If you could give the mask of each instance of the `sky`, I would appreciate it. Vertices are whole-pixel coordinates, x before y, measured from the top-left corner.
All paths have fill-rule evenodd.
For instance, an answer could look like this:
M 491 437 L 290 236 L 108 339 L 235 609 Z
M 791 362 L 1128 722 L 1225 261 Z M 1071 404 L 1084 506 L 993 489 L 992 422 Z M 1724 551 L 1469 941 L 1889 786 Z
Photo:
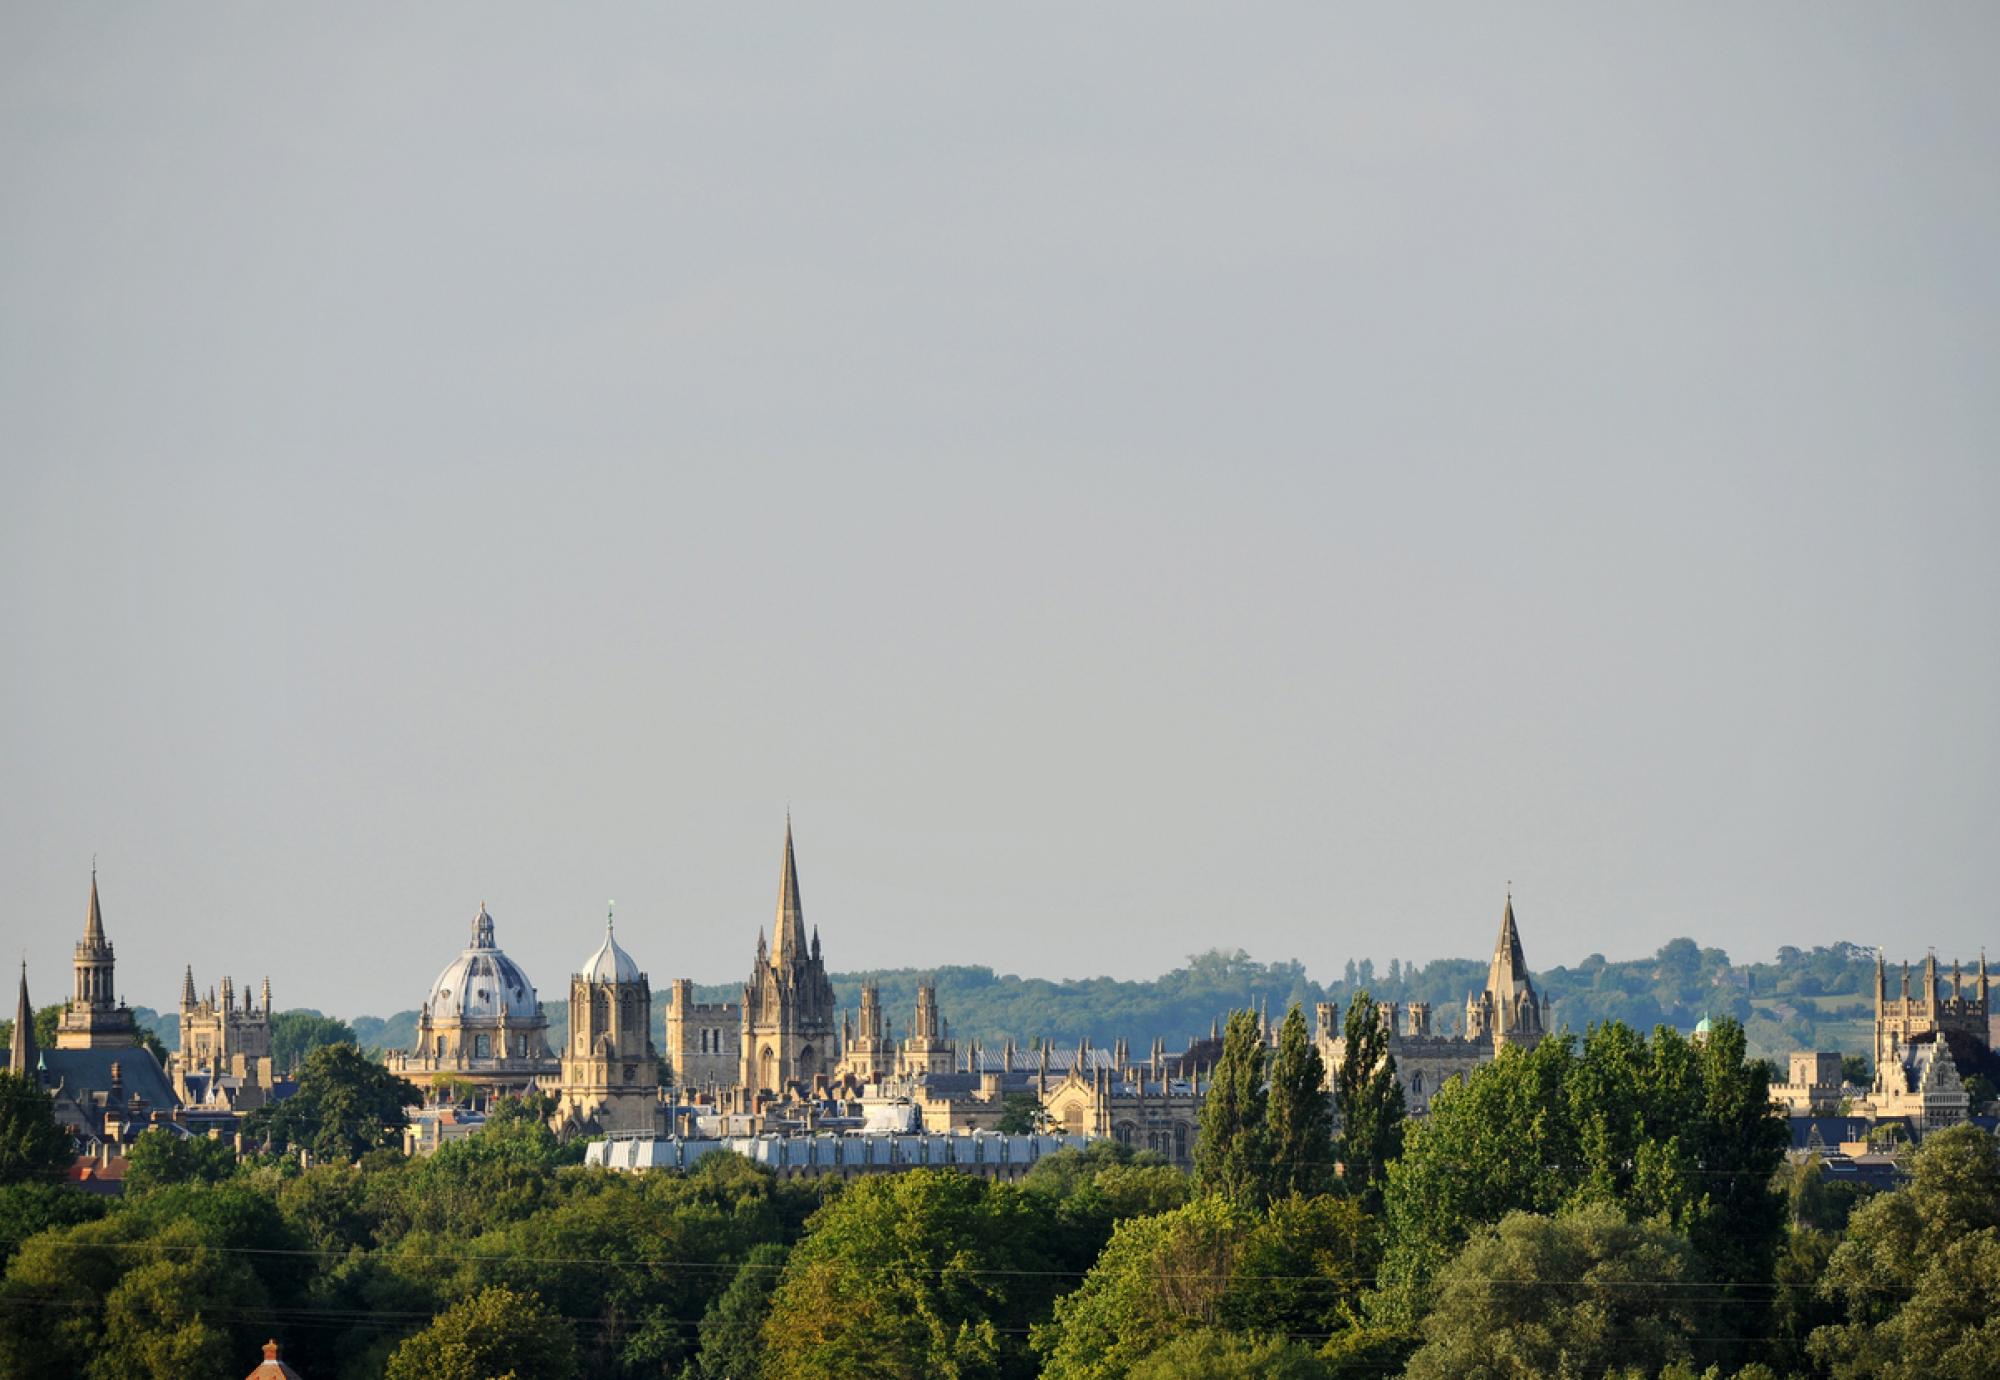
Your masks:
M 455 5 L 8 7 L 0 13 L 0 948 L 22 952 L 38 1002 L 64 994 L 95 857 L 121 986 L 133 1004 L 170 1007 L 182 976 L 271 978 L 277 1005 L 376 1014 L 416 1006 L 487 903 L 503 946 L 559 1001 L 616 899 L 619 937 L 653 979 L 740 980 L 773 910 L 786 809 L 795 821 L 804 906 L 834 969 L 979 963 L 1022 975 L 1150 977 L 1216 945 L 1336 977 L 1347 960 L 1485 955 L 1509 884 L 1532 964 L 1640 956 L 1683 933 L 1745 960 L 1834 940 L 1971 957 L 1993 931 L 2000 816 L 2000 254 L 2000 12 L 1988 5 L 1336 6 L 703 7 Z

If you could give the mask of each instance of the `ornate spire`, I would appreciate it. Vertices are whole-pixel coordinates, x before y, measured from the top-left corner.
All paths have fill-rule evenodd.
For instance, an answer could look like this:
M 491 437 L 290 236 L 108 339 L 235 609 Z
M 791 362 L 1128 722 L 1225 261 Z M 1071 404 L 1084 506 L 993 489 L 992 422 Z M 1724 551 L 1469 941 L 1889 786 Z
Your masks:
M 788 811 L 783 855 L 780 888 L 775 918 L 771 959 L 773 966 L 782 967 L 805 960 L 809 952 L 804 928 L 794 851 L 791 820 Z
M 185 1010 L 191 1009 L 197 1005 L 196 991 L 192 974 L 191 963 L 185 969 L 180 1001 L 181 1008 Z
M 473 941 L 472 948 L 495 948 L 494 923 L 483 900 L 472 926 Z
M 38 1057 L 34 1039 L 34 1014 L 27 987 L 25 959 L 21 965 L 17 1004 L 11 1042 L 8 1068 L 11 1073 L 22 1076 L 31 1076 L 36 1068 Z

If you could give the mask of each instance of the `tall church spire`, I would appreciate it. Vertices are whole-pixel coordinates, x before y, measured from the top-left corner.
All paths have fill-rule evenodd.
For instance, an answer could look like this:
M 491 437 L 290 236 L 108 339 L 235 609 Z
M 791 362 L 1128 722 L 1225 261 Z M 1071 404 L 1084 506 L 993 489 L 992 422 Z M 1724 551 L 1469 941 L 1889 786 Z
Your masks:
M 791 822 L 788 811 L 787 816 L 780 888 L 774 925 L 772 960 L 773 966 L 782 968 L 792 963 L 805 961 L 808 956 L 807 940 L 804 927 L 794 852 Z
M 10 1049 L 8 1068 L 12 1074 L 31 1077 L 39 1060 L 34 1039 L 34 1015 L 26 980 L 26 964 L 22 961 L 16 1009 Z
M 98 891 L 96 869 L 93 864 L 91 879 L 91 885 L 83 945 L 100 949 L 108 947 L 102 922 Z

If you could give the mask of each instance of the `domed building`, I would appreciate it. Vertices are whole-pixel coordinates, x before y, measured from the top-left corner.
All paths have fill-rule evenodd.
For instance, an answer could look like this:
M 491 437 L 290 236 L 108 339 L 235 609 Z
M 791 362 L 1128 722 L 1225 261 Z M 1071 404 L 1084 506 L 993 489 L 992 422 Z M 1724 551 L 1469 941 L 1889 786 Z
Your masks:
M 493 920 L 483 903 L 472 925 L 472 943 L 439 974 L 421 1011 L 416 1044 L 408 1053 L 389 1057 L 389 1069 L 424 1088 L 444 1077 L 467 1083 L 482 1093 L 520 1092 L 557 1078 L 560 1066 L 547 1046 L 547 1023 L 533 985 L 522 969 L 495 944 Z
M 566 1134 L 632 1131 L 657 1133 L 664 1128 L 658 1053 L 651 1039 L 650 980 L 615 939 L 611 918 L 607 915 L 603 941 L 572 977 L 569 1004 L 568 1034 L 561 1062 L 561 1100 L 553 1121 L 559 1132 Z

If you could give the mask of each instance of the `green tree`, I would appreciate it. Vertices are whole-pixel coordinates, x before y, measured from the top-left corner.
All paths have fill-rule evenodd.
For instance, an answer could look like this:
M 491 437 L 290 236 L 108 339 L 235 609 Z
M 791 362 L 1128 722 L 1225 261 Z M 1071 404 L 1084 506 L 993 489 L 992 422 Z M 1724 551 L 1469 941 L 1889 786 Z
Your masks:
M 697 1369 L 704 1380 L 751 1380 L 760 1373 L 762 1357 L 762 1330 L 788 1251 L 781 1243 L 767 1242 L 754 1247 L 739 1267 L 727 1289 L 715 1299 L 702 1318 Z
M 75 1156 L 71 1135 L 55 1120 L 53 1099 L 32 1076 L 0 1072 L 0 1183 L 53 1182 L 61 1178 Z
M 577 1374 L 575 1341 L 569 1324 L 547 1311 L 537 1294 L 492 1286 L 447 1309 L 423 1330 L 406 1339 L 389 1358 L 385 1380 L 569 1380 Z
M 1003 1134 L 1018 1135 L 1033 1134 L 1041 1128 L 1046 1118 L 1039 1098 L 1031 1092 L 1006 1093 L 1002 1100 L 1002 1113 L 996 1128 Z
M 1201 1109 L 1194 1168 L 1195 1185 L 1199 1192 L 1221 1194 L 1231 1201 L 1253 1209 L 1268 1199 L 1271 1165 L 1266 1139 L 1265 1048 L 1254 1012 L 1238 1009 L 1229 1016 L 1221 1055 L 1212 1073 Z
M 1818 1327 L 1810 1338 L 1810 1354 L 1835 1380 L 1935 1378 L 1949 1380 L 1991 1374 L 1993 1356 L 2000 1353 L 2000 1141 L 1969 1123 L 1931 1134 L 1912 1157 L 1910 1184 L 1874 1198 L 1853 1211 L 1846 1239 L 1833 1251 L 1820 1286 L 1823 1296 L 1844 1306 L 1848 1322 Z
M 1324 1380 L 1329 1371 L 1307 1346 L 1281 1337 L 1260 1337 L 1211 1329 L 1201 1329 L 1178 1336 L 1135 1364 L 1127 1373 L 1129 1380 Z
M 245 1130 L 254 1138 L 268 1136 L 287 1145 L 307 1147 L 316 1158 L 352 1161 L 370 1149 L 396 1147 L 407 1121 L 406 1108 L 422 1101 L 416 1087 L 364 1056 L 351 1044 L 334 1044 L 315 1049 L 307 1056 L 296 1093 L 285 1101 L 258 1108 L 245 1119 Z
M 763 1333 L 765 1380 L 788 1380 L 792 1377 L 936 1375 L 954 1377 L 1033 1374 L 1032 1359 L 1022 1342 L 1029 1323 L 1044 1314 L 1056 1286 L 1047 1244 L 1058 1224 L 1041 1196 L 951 1171 L 916 1170 L 854 1182 L 813 1216 L 805 1237 L 792 1249 Z
M 1631 1220 L 1658 1218 L 1688 1238 L 1729 1322 L 1712 1336 L 1751 1339 L 1764 1326 L 1777 1252 L 1786 1232 L 1786 1202 L 1772 1184 L 1787 1142 L 1785 1126 L 1768 1111 L 1768 1084 L 1746 1057 L 1741 1028 L 1725 1018 L 1698 1044 L 1665 1027 L 1649 1041 L 1615 1022 L 1592 1029 L 1580 1058 L 1569 1036 L 1546 1037 L 1532 1052 L 1509 1048 L 1466 1080 L 1446 1083 L 1389 1171 L 1384 1210 L 1390 1241 L 1383 1268 L 1384 1292 L 1370 1305 L 1385 1322 L 1410 1326 L 1427 1311 L 1429 1282 L 1472 1232 L 1517 1210 L 1545 1214 L 1585 1203 L 1610 1204 Z M 1717 1347 L 1716 1359 L 1738 1364 L 1744 1347 L 1734 1342 Z
M 1274 1197 L 1295 1194 L 1311 1195 L 1327 1191 L 1332 1186 L 1334 1154 L 1331 1105 L 1326 1087 L 1326 1072 L 1322 1059 L 1307 1030 L 1301 1006 L 1294 1002 L 1281 1025 L 1277 1048 L 1271 1061 L 1266 1120 L 1266 1139 L 1270 1156 L 1270 1191 Z
M 313 1050 L 333 1044 L 356 1044 L 355 1032 L 347 1023 L 312 1010 L 301 1008 L 274 1013 L 271 1019 L 272 1056 L 277 1069 L 288 1073 L 296 1069 Z
M 1870 1061 L 1867 1055 L 1849 1054 L 1842 1057 L 1842 1078 L 1844 1082 L 1865 1088 L 1871 1086 L 1873 1076 Z
M 216 1183 L 233 1176 L 239 1168 L 233 1148 L 222 1141 L 204 1136 L 184 1136 L 169 1128 L 156 1126 L 146 1129 L 128 1149 L 125 1189 L 128 1194 L 143 1193 L 159 1187 L 195 1182 Z
M 1107 1246 L 1078 1287 L 1056 1301 L 1052 1319 L 1033 1329 L 1034 1347 L 1042 1355 L 1046 1380 L 1112 1380 L 1183 1332 L 1224 1325 L 1222 1312 L 1237 1254 L 1252 1221 L 1247 1210 L 1222 1196 L 1205 1196 L 1163 1215 L 1130 1219 L 1117 1225 Z
M 1338 1149 L 1344 1189 L 1374 1208 L 1380 1206 L 1383 1178 L 1387 1165 L 1400 1154 L 1406 1119 L 1405 1099 L 1388 1046 L 1390 1034 L 1370 993 L 1362 989 L 1349 1003 L 1344 1026 L 1344 1054 L 1334 1087 L 1342 1131 Z
M 1659 1225 L 1629 1223 L 1610 1206 L 1590 1205 L 1553 1218 L 1524 1213 L 1509 1213 L 1494 1231 L 1475 1237 L 1438 1276 L 1438 1304 L 1421 1326 L 1424 1340 L 1405 1370 L 1406 1380 L 1534 1380 L 1554 1376 L 1654 1375 L 1669 1364 L 1690 1362 L 1701 1319 L 1682 1302 L 1687 1291 L 1675 1287 L 1696 1281 L 1694 1257 L 1686 1239 Z

